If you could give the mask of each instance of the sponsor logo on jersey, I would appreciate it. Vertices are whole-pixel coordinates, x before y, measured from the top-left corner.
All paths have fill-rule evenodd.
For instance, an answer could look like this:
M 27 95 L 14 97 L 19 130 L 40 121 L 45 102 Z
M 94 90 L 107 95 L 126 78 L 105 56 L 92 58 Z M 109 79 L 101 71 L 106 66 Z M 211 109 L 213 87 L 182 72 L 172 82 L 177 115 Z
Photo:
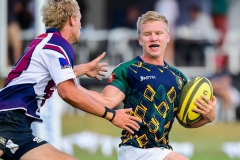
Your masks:
M 71 66 L 67 61 L 65 58 L 59 58 L 59 60 L 61 68 L 62 69 L 70 68 Z
M 6 144 L 6 139 L 2 137 L 0 137 L 0 143 L 4 145 Z
M 43 141 L 41 138 L 37 137 L 36 137 L 32 140 L 35 142 L 39 143 Z
M 15 144 L 9 139 L 6 145 L 6 147 L 10 149 L 13 154 L 19 149 L 19 146 L 16 144 Z
M 108 80 L 108 83 L 111 83 L 114 79 L 114 75 L 115 73 L 116 72 L 112 73 Z
M 155 76 L 147 76 L 143 77 L 145 76 L 140 76 L 141 80 L 141 81 L 153 79 L 157 79 L 156 78 Z

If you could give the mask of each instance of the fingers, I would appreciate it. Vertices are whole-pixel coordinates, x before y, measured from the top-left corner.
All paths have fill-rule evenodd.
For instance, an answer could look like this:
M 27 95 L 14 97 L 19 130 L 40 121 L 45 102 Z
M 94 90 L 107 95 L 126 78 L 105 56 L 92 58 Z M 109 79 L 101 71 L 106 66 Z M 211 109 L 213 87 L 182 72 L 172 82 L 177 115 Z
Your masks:
M 99 61 L 103 59 L 105 57 L 106 53 L 107 52 L 103 52 L 103 53 L 95 59 L 98 61 Z
M 98 80 L 98 81 L 102 81 L 102 78 L 101 77 L 103 77 L 107 76 L 105 74 L 99 71 L 98 74 L 99 75 L 94 78 Z M 102 76 L 100 77 L 98 76 Z
M 201 98 L 198 98 L 196 99 L 196 103 L 195 104 L 200 107 L 207 107 L 208 103 L 210 105 L 212 105 L 212 101 L 204 95 L 202 95 Z
M 130 119 L 137 122 L 142 123 L 142 119 L 139 118 L 134 116 L 131 116 Z
M 109 65 L 106 63 L 99 63 L 100 67 L 100 71 L 105 72 L 109 71 L 108 70 L 107 68 L 103 68 Z
M 197 98 L 195 102 L 195 103 L 199 108 L 203 108 L 204 107 L 206 103 L 202 100 L 199 98 Z
M 103 73 L 99 71 L 98 74 L 100 76 L 105 77 L 105 73 Z
M 129 108 L 127 109 L 120 109 L 116 110 L 116 115 L 112 122 L 115 125 L 121 128 L 126 130 L 132 134 L 134 134 L 134 131 L 138 131 L 140 127 L 138 123 L 138 122 L 142 122 L 139 118 L 129 115 L 129 112 L 133 109 Z
M 212 97 L 212 101 L 205 96 L 204 95 L 200 97 L 202 98 L 197 98 L 195 102 L 195 105 L 197 105 L 197 108 L 194 108 L 192 111 L 202 114 L 203 118 L 207 120 L 209 121 L 207 122 L 210 122 L 214 120 L 215 116 L 216 101 L 216 97 L 214 96 Z
M 125 129 L 126 127 L 126 131 L 127 129 L 131 131 L 130 133 L 133 132 L 132 134 L 135 132 L 133 131 L 138 131 L 140 127 L 138 123 L 134 121 L 130 121 L 126 124 Z
M 204 101 L 209 104 L 211 103 L 211 100 L 209 99 L 204 95 L 201 96 L 201 97 L 203 100 Z M 204 103 L 204 102 L 203 101 L 203 103 Z
M 134 131 L 130 128 L 126 126 L 124 129 L 129 132 L 129 133 L 134 134 Z
M 213 95 L 212 102 L 216 108 L 217 101 L 217 98 L 214 96 Z
M 132 130 L 138 131 L 140 127 L 138 123 L 142 123 L 142 120 L 139 118 L 134 116 L 128 115 L 128 117 L 129 119 L 127 124 L 126 125 L 129 130 L 134 129 Z M 126 112 L 124 113 L 130 113 L 132 110 L 132 108 L 127 108 L 129 109 L 122 109 Z
M 103 81 L 101 80 L 103 79 L 97 76 L 94 78 L 99 81 Z
M 137 122 L 142 123 L 142 119 L 141 119 L 137 117 L 128 115 L 131 116 L 129 118 L 134 121 Z M 132 110 L 132 108 L 127 108 L 125 109 L 120 109 L 122 110 L 126 113 L 130 113 Z
M 132 108 L 125 108 L 127 109 L 122 109 L 120 110 L 124 110 L 125 113 L 130 113 L 132 110 Z
M 212 102 L 207 98 L 208 97 L 202 96 L 203 99 L 199 98 L 196 99 L 195 104 L 197 107 L 198 108 L 194 108 L 193 111 L 197 112 L 202 114 L 204 110 L 205 111 L 206 110 L 208 106 L 206 106 Z

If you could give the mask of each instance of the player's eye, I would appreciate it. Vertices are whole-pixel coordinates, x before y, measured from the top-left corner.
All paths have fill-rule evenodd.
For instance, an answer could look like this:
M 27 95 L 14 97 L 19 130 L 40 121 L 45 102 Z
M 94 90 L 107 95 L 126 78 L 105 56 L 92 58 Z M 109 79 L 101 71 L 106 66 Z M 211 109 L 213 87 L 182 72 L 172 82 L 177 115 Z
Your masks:
M 150 33 L 145 33 L 142 35 L 146 36 L 150 36 Z
M 156 35 L 160 35 L 164 33 L 162 32 L 156 32 Z

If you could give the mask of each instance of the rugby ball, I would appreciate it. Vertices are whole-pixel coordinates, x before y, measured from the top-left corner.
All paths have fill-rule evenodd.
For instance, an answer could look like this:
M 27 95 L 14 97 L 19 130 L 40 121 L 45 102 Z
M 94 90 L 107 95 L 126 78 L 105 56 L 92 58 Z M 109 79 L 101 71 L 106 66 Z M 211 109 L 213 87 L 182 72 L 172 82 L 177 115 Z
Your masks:
M 191 110 L 194 108 L 198 108 L 197 107 L 194 102 L 195 102 L 197 98 L 201 98 L 201 95 L 204 95 L 211 100 L 212 100 L 213 94 L 213 90 L 211 82 L 206 78 L 204 77 L 197 77 L 186 83 L 181 92 L 179 106 L 178 105 L 177 116 L 178 120 L 184 124 L 190 124 L 195 122 L 202 118 L 202 115 Z

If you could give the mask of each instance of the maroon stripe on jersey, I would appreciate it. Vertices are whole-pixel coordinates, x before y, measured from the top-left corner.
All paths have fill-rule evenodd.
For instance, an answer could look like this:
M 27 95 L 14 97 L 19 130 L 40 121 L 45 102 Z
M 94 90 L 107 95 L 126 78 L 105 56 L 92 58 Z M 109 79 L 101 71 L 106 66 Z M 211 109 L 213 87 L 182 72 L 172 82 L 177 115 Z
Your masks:
M 42 40 L 43 39 L 48 36 L 46 35 L 48 34 L 43 34 L 39 36 L 33 40 L 30 44 L 28 48 L 25 52 L 24 54 L 18 61 L 9 74 L 5 85 L 6 86 L 14 79 L 18 77 L 22 74 L 23 71 L 27 70 L 28 67 L 30 63 L 32 55 L 36 47 Z
M 56 88 L 56 86 L 53 80 L 52 80 L 48 82 L 47 86 L 46 86 L 44 91 L 45 95 L 44 96 L 44 100 L 42 100 L 42 104 L 41 102 L 40 106 L 43 106 L 46 100 L 47 99 L 51 97 L 53 93 Z
M 48 49 L 59 52 L 60 53 L 64 56 L 68 63 L 69 63 L 69 61 L 67 57 L 60 47 L 52 45 L 47 44 L 42 48 L 44 49 Z

